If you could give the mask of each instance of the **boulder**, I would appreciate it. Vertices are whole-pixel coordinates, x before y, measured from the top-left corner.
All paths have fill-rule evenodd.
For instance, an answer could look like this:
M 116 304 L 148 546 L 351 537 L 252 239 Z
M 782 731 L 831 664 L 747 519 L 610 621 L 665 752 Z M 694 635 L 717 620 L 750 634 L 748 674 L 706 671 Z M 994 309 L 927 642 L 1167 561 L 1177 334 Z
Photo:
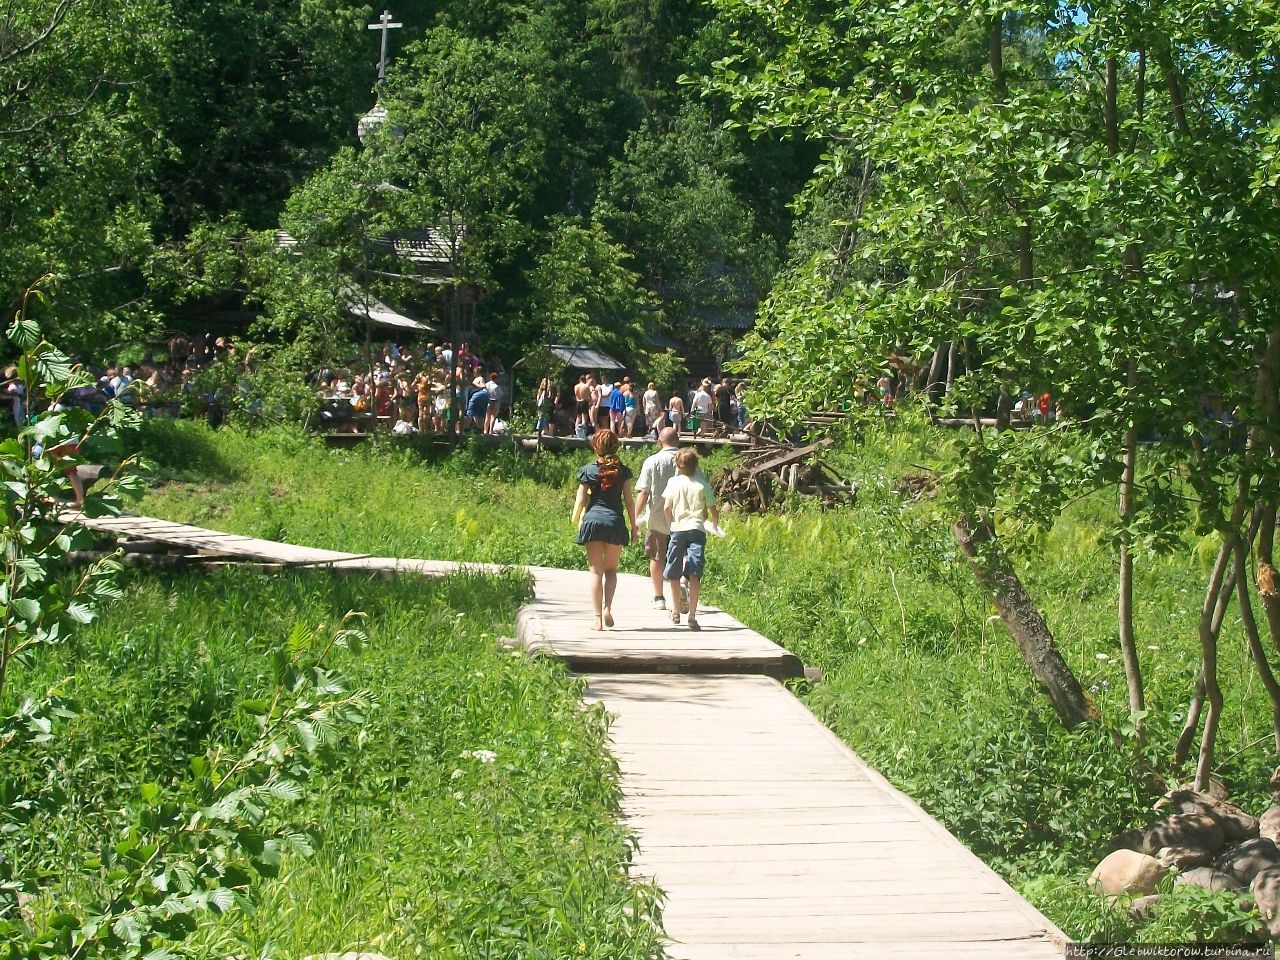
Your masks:
M 1272 939 L 1280 939 L 1280 867 L 1271 866 L 1259 871 L 1252 882 L 1251 889 L 1258 911 L 1266 925 Z
M 1174 881 L 1175 885 L 1195 885 L 1212 891 L 1231 890 L 1239 890 L 1243 887 L 1231 876 L 1207 865 L 1182 872 L 1176 875 Z
M 1155 824 L 1146 831 L 1143 842 L 1142 852 L 1155 856 L 1162 848 L 1189 849 L 1202 851 L 1207 855 L 1200 863 L 1207 862 L 1209 856 L 1222 846 L 1224 841 L 1223 829 L 1215 818 L 1207 814 L 1188 813 L 1173 815 Z
M 1154 854 L 1157 860 L 1162 864 L 1173 869 L 1184 870 L 1201 866 L 1210 862 L 1214 856 L 1212 851 L 1188 847 L 1162 847 Z
M 1153 857 L 1127 849 L 1121 849 L 1111 853 L 1095 868 L 1088 880 L 1089 885 L 1096 893 L 1112 896 L 1137 894 L 1144 895 L 1152 893 L 1159 882 L 1169 870 Z
M 1272 866 L 1280 866 L 1280 851 L 1274 841 L 1264 838 L 1256 838 L 1229 848 L 1221 853 L 1214 864 L 1216 869 L 1230 876 L 1242 887 L 1248 887 L 1260 871 Z
M 1187 790 L 1177 790 L 1168 795 L 1169 806 L 1175 814 L 1200 814 L 1212 817 L 1221 827 L 1226 844 L 1237 844 L 1258 836 L 1258 820 L 1236 805 L 1205 794 Z
M 1280 806 L 1274 806 L 1264 812 L 1259 821 L 1259 836 L 1280 844 Z

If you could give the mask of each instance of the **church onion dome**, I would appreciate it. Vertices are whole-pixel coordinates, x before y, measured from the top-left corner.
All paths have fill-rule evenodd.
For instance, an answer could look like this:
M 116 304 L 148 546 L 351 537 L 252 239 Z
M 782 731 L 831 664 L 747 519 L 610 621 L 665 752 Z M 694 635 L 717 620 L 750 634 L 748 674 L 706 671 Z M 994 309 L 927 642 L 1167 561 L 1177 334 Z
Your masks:
M 360 118 L 357 125 L 358 137 L 362 144 L 366 144 L 370 138 L 380 129 L 387 119 L 387 110 L 380 104 L 376 104 L 371 110 Z

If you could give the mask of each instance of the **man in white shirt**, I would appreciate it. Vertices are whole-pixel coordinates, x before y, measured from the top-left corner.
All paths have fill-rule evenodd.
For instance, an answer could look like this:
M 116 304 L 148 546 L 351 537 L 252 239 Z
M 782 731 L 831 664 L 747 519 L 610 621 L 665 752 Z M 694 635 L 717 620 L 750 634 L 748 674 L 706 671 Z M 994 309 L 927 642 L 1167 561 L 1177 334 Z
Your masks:
M 653 609 L 665 610 L 663 571 L 670 537 L 670 527 L 666 517 L 663 493 L 667 484 L 676 474 L 675 457 L 679 449 L 679 433 L 676 427 L 666 427 L 659 434 L 660 450 L 646 459 L 642 466 L 636 486 L 636 511 L 638 517 L 645 517 L 648 530 L 645 541 L 645 553 L 650 561 L 650 573 L 654 591 Z

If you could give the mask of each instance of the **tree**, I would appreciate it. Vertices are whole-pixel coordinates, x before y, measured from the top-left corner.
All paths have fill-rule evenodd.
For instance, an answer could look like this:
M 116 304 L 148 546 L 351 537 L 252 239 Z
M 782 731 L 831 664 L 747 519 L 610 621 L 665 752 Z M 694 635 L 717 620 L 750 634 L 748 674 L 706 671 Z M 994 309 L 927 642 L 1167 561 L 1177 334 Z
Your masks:
M 893 352 L 937 361 L 947 343 L 965 371 L 953 380 L 944 411 L 972 419 L 948 486 L 962 547 L 987 545 L 990 563 L 1005 553 L 996 536 L 1051 524 L 1066 496 L 1119 485 L 1125 496 L 1111 537 L 1125 570 L 1137 551 L 1170 547 L 1185 516 L 1185 500 L 1170 495 L 1175 484 L 1190 483 L 1197 496 L 1200 522 L 1223 538 L 1202 624 L 1203 698 L 1210 702 L 1198 768 L 1206 778 L 1221 698 L 1211 674 L 1224 601 L 1242 578 L 1229 576 L 1230 559 L 1243 555 L 1249 515 L 1274 499 L 1275 483 L 1261 481 L 1262 451 L 1274 446 L 1270 340 L 1275 210 L 1255 190 L 1268 170 L 1266 106 L 1275 81 L 1264 65 L 1275 51 L 1256 8 L 1091 6 L 1087 12 L 1036 4 L 952 7 L 874 5 L 818 18 L 817 4 L 720 3 L 725 15 L 750 22 L 749 36 L 767 38 L 726 61 L 713 86 L 752 130 L 797 130 L 826 144 L 826 159 L 804 200 L 828 222 L 827 243 L 810 247 L 774 292 L 747 361 L 765 405 L 795 417 L 820 398 L 803 384 L 865 383 Z M 1055 430 L 992 434 L 979 425 L 983 413 L 1007 421 L 1007 397 L 1024 388 L 1052 389 L 1089 440 L 1081 458 L 1074 435 Z M 1202 403 L 1213 392 L 1253 426 L 1246 450 L 1203 442 Z M 1141 679 L 1124 600 L 1119 611 L 1136 728 L 1142 720 Z M 1164 438 L 1139 483 L 1134 454 L 1138 436 Z M 1064 723 L 1088 714 L 1083 697 L 1066 711 L 1058 703 Z
M 752 310 L 773 269 L 773 243 L 757 231 L 751 209 L 737 196 L 731 175 L 745 164 L 728 133 L 718 128 L 706 108 L 687 103 L 674 118 L 649 118 L 628 140 L 622 158 L 613 165 L 594 214 L 635 258 L 635 268 L 649 288 L 661 299 L 671 324 L 680 326 Z
M 564 219 L 554 226 L 547 251 L 539 257 L 531 277 L 533 289 L 529 340 L 539 343 L 561 343 L 593 346 L 625 362 L 636 360 L 642 354 L 644 337 L 656 329 L 661 315 L 657 302 L 642 286 L 637 275 L 626 266 L 629 255 L 613 242 L 600 224 Z
M 95 0 L 34 0 L 7 6 L 0 18 L 0 183 L 6 185 L 0 200 L 0 299 L 14 310 L 31 279 L 50 273 L 59 277 L 60 312 L 47 318 L 52 333 L 71 347 L 93 350 L 126 335 L 151 328 L 154 320 L 134 270 L 150 250 L 149 227 L 158 204 L 153 178 L 165 147 L 160 135 L 164 105 L 154 86 L 166 69 L 173 26 L 163 0 L 148 0 L 122 5 Z

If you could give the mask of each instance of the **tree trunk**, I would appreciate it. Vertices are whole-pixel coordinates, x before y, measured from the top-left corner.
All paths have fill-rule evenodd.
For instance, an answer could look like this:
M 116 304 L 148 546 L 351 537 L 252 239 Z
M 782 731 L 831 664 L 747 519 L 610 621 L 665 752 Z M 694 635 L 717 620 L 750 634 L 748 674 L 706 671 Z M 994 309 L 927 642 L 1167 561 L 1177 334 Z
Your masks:
M 1134 629 L 1133 604 L 1133 560 L 1128 527 L 1132 517 L 1137 448 L 1137 430 L 1135 418 L 1131 415 L 1124 439 L 1123 464 L 1120 492 L 1120 517 L 1123 530 L 1120 549 L 1118 604 L 1118 632 L 1127 685 L 1129 708 L 1138 742 L 1145 743 L 1145 706 L 1143 682 Z M 1129 357 L 1126 383 L 1131 393 L 1137 382 L 1137 367 L 1135 358 Z
M 1237 583 L 1237 596 L 1243 628 L 1251 655 L 1263 686 L 1271 700 L 1273 721 L 1273 735 L 1277 753 L 1280 754 L 1280 685 L 1277 681 L 1269 663 L 1259 633 L 1251 602 L 1247 569 L 1248 543 L 1242 538 L 1237 537 L 1235 544 L 1235 571 Z
M 1117 63 L 1115 57 L 1108 57 L 1105 64 L 1104 124 L 1107 144 L 1110 152 L 1114 154 L 1118 153 L 1120 148 L 1117 97 Z
M 1128 149 L 1132 153 L 1136 148 L 1140 129 L 1145 113 L 1146 81 L 1147 58 L 1145 48 L 1139 50 L 1135 84 L 1135 117 L 1136 121 L 1131 132 Z
M 1280 586 L 1277 582 L 1277 575 L 1273 562 L 1273 554 L 1277 515 L 1277 507 L 1273 504 L 1262 507 L 1261 513 L 1262 518 L 1257 547 L 1257 577 L 1256 582 L 1258 593 L 1261 598 L 1271 637 L 1276 648 L 1280 652 Z
M 953 340 L 948 343 L 947 366 L 945 392 L 945 396 L 950 396 L 953 391 L 954 382 L 956 378 L 958 370 L 958 350 L 956 342 Z
M 1005 75 L 1003 68 L 1003 35 L 1004 15 L 1001 11 L 996 13 L 993 17 L 989 32 L 989 63 L 997 102 L 1003 102 L 1007 91 Z
M 1016 644 L 1025 661 L 1046 692 L 1061 723 L 1069 729 L 1098 716 L 1096 706 L 1083 689 L 1060 653 L 1046 623 L 1025 586 L 1003 557 L 994 531 L 989 523 L 976 523 L 966 517 L 953 524 L 953 534 L 978 583 L 992 596 L 1003 624 Z

